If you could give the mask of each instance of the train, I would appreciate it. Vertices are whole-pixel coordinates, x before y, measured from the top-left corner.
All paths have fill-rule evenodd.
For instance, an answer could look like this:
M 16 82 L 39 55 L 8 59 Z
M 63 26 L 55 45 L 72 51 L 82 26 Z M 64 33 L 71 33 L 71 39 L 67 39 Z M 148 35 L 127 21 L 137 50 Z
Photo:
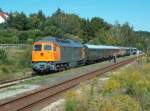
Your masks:
M 86 44 L 82 44 L 79 42 L 74 40 L 68 39 L 61 39 L 54 37 L 45 37 L 33 43 L 32 58 L 32 68 L 34 72 L 39 73 L 55 71 L 59 71 L 68 69 L 74 67 L 95 63 L 104 60 L 109 60 L 114 59 L 115 61 L 117 57 L 133 55 L 137 54 L 137 48 L 129 47 L 108 46 L 104 45 L 98 45 Z

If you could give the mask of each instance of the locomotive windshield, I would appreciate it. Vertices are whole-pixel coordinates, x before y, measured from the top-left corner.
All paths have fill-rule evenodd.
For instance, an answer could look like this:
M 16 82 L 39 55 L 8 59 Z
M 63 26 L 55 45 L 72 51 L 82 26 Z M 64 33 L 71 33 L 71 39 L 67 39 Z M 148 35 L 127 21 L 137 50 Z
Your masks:
M 41 51 L 42 47 L 42 45 L 34 45 L 34 51 Z
M 51 45 L 44 45 L 44 50 L 52 50 L 52 49 Z

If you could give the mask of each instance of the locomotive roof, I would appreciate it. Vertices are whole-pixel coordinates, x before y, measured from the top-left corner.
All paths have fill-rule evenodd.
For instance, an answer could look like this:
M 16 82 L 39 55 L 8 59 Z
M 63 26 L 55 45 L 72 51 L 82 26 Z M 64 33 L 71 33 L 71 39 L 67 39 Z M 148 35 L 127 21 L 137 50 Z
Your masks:
M 66 40 L 55 38 L 57 37 L 45 37 L 38 41 L 39 42 L 55 42 L 59 44 L 61 46 L 74 47 L 82 47 L 84 46 L 80 43 L 76 41 L 69 39 L 64 39 Z
M 84 45 L 90 49 L 120 49 L 120 48 L 116 46 L 112 46 L 100 45 L 94 45 L 86 44 Z

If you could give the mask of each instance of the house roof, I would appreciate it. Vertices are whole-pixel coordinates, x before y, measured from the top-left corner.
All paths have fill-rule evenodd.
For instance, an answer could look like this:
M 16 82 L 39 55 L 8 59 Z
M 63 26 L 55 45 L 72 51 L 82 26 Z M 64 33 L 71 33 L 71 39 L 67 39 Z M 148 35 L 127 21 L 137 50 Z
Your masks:
M 1 11 L 0 14 L 0 23 L 1 23 L 5 22 L 8 17 L 8 13 L 7 15 L 6 13 Z

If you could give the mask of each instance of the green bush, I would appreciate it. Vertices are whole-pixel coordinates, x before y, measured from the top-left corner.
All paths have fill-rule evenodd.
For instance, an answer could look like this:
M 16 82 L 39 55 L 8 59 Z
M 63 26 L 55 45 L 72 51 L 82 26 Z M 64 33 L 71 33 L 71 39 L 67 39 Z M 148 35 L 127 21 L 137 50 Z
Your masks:
M 0 63 L 4 63 L 8 60 L 6 51 L 2 49 L 0 49 Z
M 8 74 L 10 72 L 8 68 L 9 67 L 2 67 L 1 69 L 3 73 Z

